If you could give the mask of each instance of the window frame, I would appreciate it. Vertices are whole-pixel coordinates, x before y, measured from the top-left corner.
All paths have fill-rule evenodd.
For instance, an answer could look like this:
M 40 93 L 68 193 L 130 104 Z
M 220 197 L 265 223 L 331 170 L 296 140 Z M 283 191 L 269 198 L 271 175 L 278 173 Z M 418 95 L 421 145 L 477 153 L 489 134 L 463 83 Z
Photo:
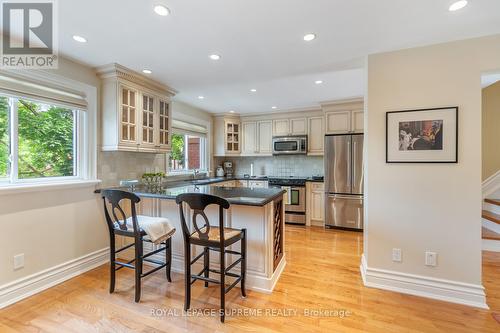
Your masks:
M 208 141 L 204 134 L 200 133 L 188 132 L 182 130 L 174 129 L 172 131 L 172 135 L 176 134 L 184 136 L 184 140 L 185 160 L 184 159 L 185 168 L 181 170 L 177 170 L 171 169 L 171 153 L 166 154 L 167 164 L 167 175 L 174 175 L 191 174 L 196 170 L 202 173 L 208 173 Z M 189 162 L 188 157 L 188 140 L 185 139 L 190 136 L 196 136 L 200 138 L 200 168 L 196 169 L 188 169 Z
M 88 176 L 86 164 L 88 150 L 86 146 L 88 141 L 84 131 L 87 126 L 86 112 L 80 109 L 70 107 L 58 104 L 45 102 L 41 96 L 40 99 L 29 97 L 24 97 L 0 92 L 0 97 L 4 97 L 8 99 L 9 103 L 9 161 L 8 175 L 0 179 L 0 188 L 6 188 L 20 186 L 63 183 L 75 183 L 76 181 L 91 180 Z M 73 126 L 73 162 L 74 176 L 69 176 L 41 177 L 37 178 L 19 178 L 19 161 L 18 110 L 18 100 L 23 99 L 31 102 L 45 104 L 52 106 L 67 108 L 72 110 L 74 115 Z

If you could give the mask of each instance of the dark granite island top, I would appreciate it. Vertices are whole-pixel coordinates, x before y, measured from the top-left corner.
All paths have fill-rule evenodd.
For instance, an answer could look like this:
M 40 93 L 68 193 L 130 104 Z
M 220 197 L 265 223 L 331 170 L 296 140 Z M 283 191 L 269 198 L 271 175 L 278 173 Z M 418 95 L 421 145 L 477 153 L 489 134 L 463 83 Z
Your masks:
M 172 187 L 167 187 L 157 188 L 140 185 L 132 188 L 128 187 L 121 187 L 115 188 L 133 193 L 140 197 L 164 199 L 174 200 L 177 195 L 187 193 L 202 193 L 209 194 L 221 197 L 227 200 L 230 204 L 252 206 L 264 206 L 270 202 L 283 195 L 286 192 L 280 188 L 256 188 L 234 187 L 219 187 L 207 185 L 191 185 Z

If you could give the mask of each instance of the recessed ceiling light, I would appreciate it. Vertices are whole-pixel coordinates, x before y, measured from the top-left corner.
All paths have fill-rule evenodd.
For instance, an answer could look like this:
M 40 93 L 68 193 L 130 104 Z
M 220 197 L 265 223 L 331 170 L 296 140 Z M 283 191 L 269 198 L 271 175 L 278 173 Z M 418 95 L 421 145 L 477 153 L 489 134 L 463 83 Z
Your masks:
M 457 1 L 450 5 L 449 10 L 450 11 L 457 11 L 467 6 L 468 2 L 467 0 L 459 0 L 461 1 Z
M 277 106 L 273 106 L 270 108 L 274 109 L 277 109 Z
M 221 58 L 221 56 L 217 54 L 213 54 L 209 56 L 211 58 L 209 59 L 216 60 L 220 60 Z
M 250 92 L 257 92 L 257 90 L 255 89 L 250 89 Z
M 317 36 L 313 33 L 309 33 L 309 34 L 304 35 L 303 39 L 305 40 L 303 41 L 311 41 L 315 39 L 316 37 Z
M 230 110 L 229 113 L 235 113 L 235 111 L 234 110 Z
M 316 80 L 315 83 L 316 84 L 318 85 L 323 83 L 323 81 L 321 80 Z
M 203 99 L 206 97 L 200 95 L 199 97 L 198 95 L 198 99 L 202 100 Z
M 87 41 L 87 39 L 83 37 L 78 35 L 74 35 L 73 38 L 76 41 L 82 43 L 86 43 Z
M 165 6 L 163 5 L 155 5 L 154 8 L 155 13 L 161 16 L 166 16 L 170 14 L 170 10 Z
M 152 71 L 148 69 L 144 69 L 141 71 L 145 74 L 152 74 Z

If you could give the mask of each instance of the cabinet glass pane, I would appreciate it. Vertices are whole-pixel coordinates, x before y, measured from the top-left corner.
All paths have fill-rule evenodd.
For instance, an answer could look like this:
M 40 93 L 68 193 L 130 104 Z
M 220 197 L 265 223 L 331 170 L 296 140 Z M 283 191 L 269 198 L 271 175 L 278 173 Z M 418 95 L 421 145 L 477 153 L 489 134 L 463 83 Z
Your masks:
M 147 129 L 143 128 L 142 134 L 143 136 L 143 140 L 146 141 L 147 141 L 147 137 L 148 133 Z
M 233 135 L 229 133 L 227 135 L 227 142 L 232 142 L 233 140 Z
M 130 92 L 130 98 L 129 105 L 135 107 L 135 92 L 131 91 Z
M 232 132 L 233 130 L 233 124 L 229 123 L 227 125 L 227 132 Z
M 143 96 L 143 109 L 146 110 L 148 109 L 148 98 L 145 96 Z
M 152 127 L 153 127 L 153 114 L 151 111 L 149 114 L 149 126 Z
M 130 126 L 129 131 L 130 129 L 130 141 L 135 141 L 135 126 Z
M 238 143 L 234 143 L 233 146 L 234 151 L 238 151 L 239 149 L 239 144 Z
M 122 122 L 128 122 L 128 108 L 125 106 L 123 106 L 122 109 Z
M 237 133 L 238 131 L 239 133 L 239 125 L 238 124 L 234 124 L 233 127 L 233 131 Z
M 130 108 L 129 119 L 129 123 L 134 124 L 135 124 L 135 110 L 134 108 Z
M 234 142 L 238 142 L 239 141 L 239 137 L 238 134 L 234 134 L 233 137 Z
M 128 105 L 128 90 L 124 89 L 122 89 L 122 104 Z
M 147 126 L 148 116 L 148 112 L 143 112 L 143 126 Z
M 149 132 L 148 142 L 151 143 L 153 143 L 153 129 L 150 129 Z
M 232 143 L 229 143 L 228 141 L 227 146 L 227 151 L 232 151 Z
M 128 126 L 126 125 L 122 125 L 122 140 L 128 140 Z

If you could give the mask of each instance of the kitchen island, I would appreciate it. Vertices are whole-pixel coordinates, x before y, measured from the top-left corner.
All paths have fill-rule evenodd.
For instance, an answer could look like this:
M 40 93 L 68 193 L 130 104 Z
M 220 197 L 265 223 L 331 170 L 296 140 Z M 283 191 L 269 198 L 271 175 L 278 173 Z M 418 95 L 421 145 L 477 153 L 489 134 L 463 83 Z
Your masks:
M 138 214 L 159 217 L 166 217 L 177 230 L 172 239 L 172 271 L 184 273 L 184 245 L 178 207 L 175 201 L 177 195 L 185 193 L 204 193 L 218 196 L 227 199 L 231 205 L 225 213 L 224 219 L 226 227 L 239 229 L 247 228 L 247 274 L 246 287 L 253 290 L 268 293 L 272 291 L 278 279 L 286 264 L 284 249 L 284 212 L 283 195 L 285 191 L 278 188 L 257 188 L 221 187 L 206 185 L 185 185 L 173 187 L 151 187 L 141 186 L 129 188 L 123 187 L 117 189 L 131 192 L 142 198 L 138 206 Z M 213 205 L 206 208 L 206 213 L 211 225 L 218 225 L 218 207 Z M 204 248 L 197 246 L 192 246 L 192 258 L 201 253 Z M 226 260 L 227 266 L 238 258 L 231 254 L 227 254 Z M 191 219 L 192 213 L 188 207 L 184 207 L 188 223 L 192 223 Z M 211 265 L 218 266 L 218 256 L 214 255 L 211 258 Z M 239 243 L 227 248 L 239 251 Z M 150 250 L 152 245 L 145 242 L 145 251 Z M 202 269 L 201 263 L 199 267 L 192 266 L 194 272 Z M 239 265 L 233 270 L 239 274 Z M 229 283 L 232 281 L 226 277 Z

